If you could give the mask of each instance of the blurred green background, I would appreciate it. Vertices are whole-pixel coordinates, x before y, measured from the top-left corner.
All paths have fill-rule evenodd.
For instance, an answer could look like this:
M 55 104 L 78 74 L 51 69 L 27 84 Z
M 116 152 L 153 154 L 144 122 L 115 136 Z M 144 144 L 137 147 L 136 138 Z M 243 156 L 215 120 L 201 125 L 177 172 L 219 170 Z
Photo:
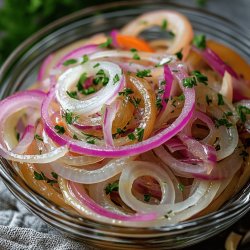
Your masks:
M 91 5 L 102 4 L 110 2 L 118 1 L 120 0 L 0 0 L 0 66 L 10 53 L 24 40 L 32 34 L 49 23 L 63 16 Z M 215 13 L 226 17 L 233 21 L 235 21 L 244 27 L 249 27 L 250 19 L 249 10 L 250 0 L 164 0 L 183 4 L 193 7 L 199 7 L 204 8 Z
M 0 3 L 1 7 L 0 12 L 0 66 L 6 58 L 13 50 L 17 46 L 24 40 L 32 34 L 49 23 L 61 17 L 70 13 L 78 10 L 90 5 L 112 2 L 112 0 L 104 0 L 106 1 L 98 0 L 85 1 L 83 0 L 2 0 Z

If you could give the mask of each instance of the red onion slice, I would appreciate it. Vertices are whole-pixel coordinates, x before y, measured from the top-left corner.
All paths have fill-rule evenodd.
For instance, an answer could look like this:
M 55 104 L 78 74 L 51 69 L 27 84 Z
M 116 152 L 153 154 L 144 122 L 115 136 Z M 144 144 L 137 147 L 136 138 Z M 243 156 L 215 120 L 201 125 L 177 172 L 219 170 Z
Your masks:
M 43 154 L 39 155 L 27 155 L 17 154 L 6 149 L 4 145 L 4 126 L 6 121 L 10 116 L 19 111 L 26 108 L 31 107 L 37 108 L 38 110 L 41 109 L 41 104 L 46 95 L 45 93 L 39 90 L 27 90 L 22 92 L 17 93 L 7 98 L 0 102 L 0 106 L 2 111 L 0 115 L 0 121 L 1 119 L 0 128 L 0 155 L 6 159 L 15 161 L 31 163 L 47 163 L 58 159 L 68 152 L 67 147 L 60 147 L 48 153 Z
M 111 103 L 122 89 L 124 85 L 124 79 L 120 67 L 113 63 L 107 62 L 99 62 L 99 67 L 94 67 L 97 62 L 91 62 L 81 65 L 77 66 L 73 68 L 69 69 L 60 76 L 56 88 L 56 96 L 58 101 L 64 110 L 68 110 L 74 113 L 86 115 L 91 115 L 96 113 L 101 110 L 103 105 Z M 67 93 L 73 85 L 76 85 L 76 83 L 79 79 L 82 73 L 88 73 L 88 77 L 89 76 L 96 74 L 100 69 L 104 70 L 107 74 L 109 78 L 107 85 L 95 93 L 90 95 L 82 100 L 78 100 L 70 97 Z M 117 81 L 113 80 L 117 78 Z
M 35 133 L 35 127 L 31 125 L 27 125 L 25 129 L 21 138 L 18 144 L 12 151 L 12 152 L 17 154 L 21 154 L 25 153 L 32 142 L 33 142 Z
M 103 125 L 103 134 L 106 145 L 110 146 L 114 146 L 114 144 L 112 134 L 112 125 L 115 118 L 117 112 L 120 106 L 121 102 L 118 100 L 116 101 L 115 101 L 110 105 L 106 105 L 104 112 Z
M 195 92 L 193 88 L 185 88 L 182 84 L 182 80 L 188 76 L 184 69 L 183 65 L 173 65 L 170 70 L 179 71 L 175 73 L 175 74 L 179 82 L 180 87 L 183 91 L 185 98 L 184 106 L 182 111 L 178 118 L 168 127 L 157 134 L 146 140 L 135 144 L 117 147 L 100 147 L 96 145 L 83 142 L 75 140 L 67 136 L 63 135 L 57 134 L 51 121 L 50 120 L 48 112 L 50 103 L 54 95 L 53 90 L 48 96 L 43 103 L 42 108 L 42 118 L 45 125 L 45 130 L 49 137 L 53 140 L 60 145 L 68 145 L 70 150 L 70 151 L 82 154 L 111 158 L 114 157 L 120 157 L 136 155 L 147 151 L 159 146 L 174 136 L 184 128 L 191 118 L 193 113 L 195 101 Z

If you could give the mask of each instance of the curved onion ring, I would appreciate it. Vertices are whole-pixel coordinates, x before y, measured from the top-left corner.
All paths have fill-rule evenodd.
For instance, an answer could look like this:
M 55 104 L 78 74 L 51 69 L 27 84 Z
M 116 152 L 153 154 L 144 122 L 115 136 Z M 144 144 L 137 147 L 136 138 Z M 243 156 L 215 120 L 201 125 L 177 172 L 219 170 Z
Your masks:
M 33 107 L 39 109 L 41 108 L 42 101 L 47 96 L 44 92 L 37 90 L 25 90 L 27 91 L 20 92 L 9 97 L 0 102 L 1 108 L 0 121 L 1 119 L 0 128 L 0 152 L 1 156 L 9 160 L 31 163 L 46 163 L 54 161 L 60 158 L 66 154 L 68 150 L 66 146 L 56 148 L 56 149 L 50 152 L 39 155 L 29 155 L 17 154 L 8 150 L 4 146 L 4 125 L 8 117 L 21 110 L 29 107 Z
M 171 70 L 177 70 L 176 76 L 179 82 L 179 84 L 184 93 L 185 97 L 184 107 L 179 117 L 173 122 L 171 126 L 166 128 L 157 134 L 148 139 L 141 142 L 136 143 L 136 144 L 118 147 L 100 147 L 96 145 L 90 144 L 73 139 L 64 135 L 60 135 L 55 131 L 48 114 L 48 109 L 50 101 L 53 97 L 53 90 L 48 96 L 43 103 L 42 108 L 42 118 L 45 126 L 45 130 L 49 137 L 53 140 L 60 145 L 67 145 L 72 152 L 95 156 L 105 157 L 109 158 L 114 157 L 120 157 L 136 155 L 154 148 L 160 145 L 172 137 L 184 128 L 192 116 L 195 100 L 195 94 L 194 89 L 186 88 L 182 86 L 182 80 L 188 76 L 185 71 L 183 65 L 173 65 Z
M 100 66 L 98 67 L 94 67 L 97 62 L 90 62 L 69 69 L 65 72 L 59 77 L 56 89 L 56 96 L 58 101 L 64 110 L 68 110 L 71 112 L 78 114 L 90 115 L 100 111 L 103 104 L 107 104 L 112 102 L 118 93 L 122 89 L 124 80 L 121 73 L 121 69 L 116 65 L 112 63 L 106 62 L 99 62 Z M 107 72 L 109 77 L 109 81 L 106 86 L 97 92 L 82 100 L 77 100 L 70 97 L 67 92 L 79 79 L 82 73 L 88 72 L 88 76 L 92 75 L 97 73 L 100 68 Z M 118 82 L 114 83 L 115 76 L 118 76 Z
M 193 35 L 193 30 L 191 25 L 187 18 L 181 14 L 174 11 L 167 11 L 163 10 L 161 11 L 154 11 L 140 16 L 132 21 L 122 28 L 121 33 L 128 35 L 137 36 L 144 30 L 149 28 L 153 26 L 162 26 L 163 21 L 166 20 L 168 29 L 174 32 L 175 36 L 172 43 L 167 50 L 167 53 L 173 54 L 179 51 L 188 45 L 192 41 Z

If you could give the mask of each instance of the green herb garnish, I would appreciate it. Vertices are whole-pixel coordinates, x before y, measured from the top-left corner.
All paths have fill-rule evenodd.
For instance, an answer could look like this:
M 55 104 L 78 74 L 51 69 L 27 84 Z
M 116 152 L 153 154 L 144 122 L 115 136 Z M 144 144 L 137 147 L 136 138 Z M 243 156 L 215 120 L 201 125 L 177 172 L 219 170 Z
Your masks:
M 135 108 L 138 108 L 141 101 L 141 99 L 139 98 L 131 97 L 133 98 L 129 97 L 129 101 L 133 104 Z
M 34 178 L 37 180 L 43 180 L 52 185 L 56 183 L 57 183 L 58 175 L 56 173 L 52 172 L 51 173 L 53 177 L 55 180 L 50 179 L 45 176 L 43 172 L 39 173 L 35 171 L 34 172 Z
M 136 138 L 134 134 L 133 133 L 129 133 L 131 134 L 128 134 L 128 138 L 131 140 L 135 140 Z
M 118 74 L 116 74 L 113 79 L 113 84 L 117 84 L 115 83 L 119 82 L 120 78 L 119 78 Z
M 52 175 L 54 179 L 58 179 L 58 174 L 54 172 L 51 172 L 51 176 Z
M 156 100 L 156 105 L 157 109 L 161 110 L 163 107 L 162 103 L 162 99 L 158 97 Z
M 127 96 L 134 93 L 132 89 L 128 88 L 124 88 L 126 89 L 123 89 L 123 91 L 119 92 L 120 97 L 122 95 L 123 96 Z
M 96 91 L 94 87 L 90 87 L 86 89 L 84 89 L 82 90 L 82 94 L 87 95 L 89 95 L 95 93 Z
M 73 136 L 73 139 L 78 140 L 79 140 L 79 139 L 75 133 Z
M 83 85 L 87 79 L 87 73 L 85 72 L 83 73 L 82 73 L 80 77 L 76 86 L 78 91 L 81 92 L 82 92 L 84 88 L 83 89 Z
M 63 126 L 57 125 L 53 128 L 55 128 L 57 133 L 60 134 L 64 134 L 65 132 L 65 128 Z
M 137 71 L 136 76 L 140 78 L 148 77 L 152 76 L 150 75 L 151 71 L 152 70 L 146 69 L 145 70 Z
M 93 81 L 94 86 L 95 85 L 102 84 L 104 86 L 106 86 L 109 81 L 109 79 L 106 74 L 104 70 L 102 69 L 100 69 L 96 74 L 96 76 Z
M 69 59 L 63 62 L 64 67 L 65 66 L 66 66 L 77 63 L 78 61 L 75 59 Z
M 72 124 L 80 117 L 78 115 L 74 115 L 72 112 L 66 111 L 64 115 L 63 116 L 65 119 L 67 124 Z
M 179 97 L 178 95 L 178 100 L 183 101 L 185 100 L 185 95 L 182 93 Z
M 112 193 L 112 192 L 120 190 L 119 189 L 119 183 L 117 182 L 113 182 L 115 183 L 110 183 L 106 186 L 104 190 L 105 190 L 105 192 L 107 195 Z
M 188 88 L 192 88 L 197 85 L 196 79 L 193 77 L 187 77 L 186 79 L 185 77 L 182 81 L 184 87 Z
M 185 187 L 182 183 L 178 183 L 177 186 L 178 189 L 182 192 L 183 192 Z
M 143 128 L 136 128 L 135 130 L 137 137 L 137 138 L 139 142 L 143 140 L 144 130 Z
M 108 37 L 106 41 L 98 46 L 101 48 L 106 48 L 111 46 L 112 44 L 112 38 L 110 37 Z
M 38 139 L 37 140 L 43 141 L 43 139 L 40 135 L 36 134 L 35 133 L 34 139 Z
M 82 64 L 86 63 L 89 59 L 88 55 L 84 55 L 83 58 L 83 60 L 81 64 Z
M 182 48 L 179 52 L 175 53 L 175 54 L 179 60 L 182 60 L 183 56 L 182 52 Z
M 204 84 L 204 85 L 208 85 L 207 80 L 208 82 L 208 80 L 207 76 L 203 75 L 200 71 L 194 70 L 196 71 L 192 71 L 192 74 L 196 77 L 197 81 Z
M 163 19 L 162 22 L 161 29 L 165 31 L 167 29 L 167 25 L 168 23 L 166 19 Z
M 149 202 L 151 198 L 151 195 L 149 194 L 144 194 L 144 200 L 145 202 Z
M 246 121 L 246 115 L 250 114 L 250 109 L 245 106 L 240 106 L 242 105 L 238 106 L 237 106 L 236 110 L 239 116 L 242 123 L 245 123 Z
M 95 68 L 101 65 L 100 64 L 100 63 L 97 63 L 92 67 Z
M 217 128 L 221 126 L 226 126 L 226 128 L 228 128 L 232 127 L 233 124 L 229 122 L 226 118 L 221 118 L 223 119 L 215 119 L 215 125 Z
M 199 34 L 201 35 L 195 35 L 195 36 L 193 40 L 193 45 L 200 49 L 205 49 L 206 47 L 206 36 L 203 34 Z
M 224 105 L 225 104 L 223 98 L 223 96 L 222 95 L 218 93 L 217 95 L 218 97 L 218 105 Z
M 72 98 L 77 99 L 77 91 L 70 91 L 72 92 L 66 91 L 67 94 Z
M 174 38 L 175 37 L 175 33 L 172 31 L 168 31 L 168 34 L 172 37 L 170 38 Z

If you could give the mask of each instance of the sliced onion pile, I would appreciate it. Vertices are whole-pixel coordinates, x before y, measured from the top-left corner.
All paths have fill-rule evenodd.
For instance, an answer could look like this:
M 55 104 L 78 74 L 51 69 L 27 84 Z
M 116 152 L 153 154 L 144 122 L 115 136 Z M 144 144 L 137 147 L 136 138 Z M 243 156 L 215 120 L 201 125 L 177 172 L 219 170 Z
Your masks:
M 223 191 L 230 187 L 230 181 L 244 169 L 249 157 L 248 153 L 250 122 L 249 84 L 234 68 L 223 61 L 218 54 L 206 45 L 205 36 L 194 36 L 191 24 L 183 15 L 173 11 L 163 10 L 145 14 L 132 21 L 120 30 L 114 30 L 105 37 L 101 34 L 90 38 L 77 46 L 70 46 L 59 52 L 55 52 L 47 57 L 42 64 L 37 77 L 38 89 L 19 92 L 1 101 L 0 128 L 0 155 L 8 160 L 15 162 L 24 180 L 34 189 L 61 206 L 71 207 L 86 218 L 106 223 L 134 227 L 162 226 L 190 219 L 209 208 L 215 199 L 225 203 Z M 195 61 L 201 60 L 199 70 L 194 69 Z M 155 31 L 155 40 L 146 38 Z M 44 189 L 49 189 L 49 195 L 45 194 Z

